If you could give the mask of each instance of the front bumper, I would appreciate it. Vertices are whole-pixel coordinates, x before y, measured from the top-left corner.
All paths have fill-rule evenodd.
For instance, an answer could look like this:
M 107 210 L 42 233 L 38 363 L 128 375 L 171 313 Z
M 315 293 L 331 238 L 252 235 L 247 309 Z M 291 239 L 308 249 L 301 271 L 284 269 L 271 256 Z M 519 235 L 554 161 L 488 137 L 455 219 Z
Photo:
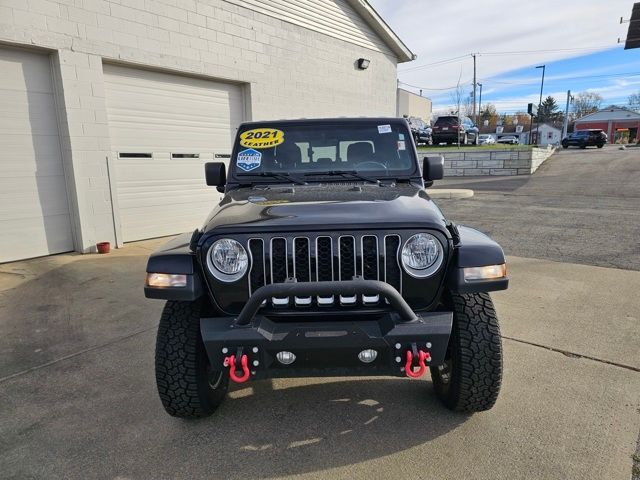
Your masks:
M 270 284 L 255 291 L 238 317 L 201 318 L 202 339 L 214 370 L 227 368 L 227 358 L 231 355 L 238 359 L 246 356 L 250 379 L 282 377 L 336 376 L 351 375 L 380 375 L 405 376 L 408 351 L 415 360 L 421 351 L 429 354 L 428 364 L 438 365 L 443 363 L 451 331 L 453 318 L 452 312 L 438 312 L 418 313 L 412 311 L 396 289 L 387 283 L 371 280 L 356 279 L 352 281 L 288 283 Z M 385 298 L 391 311 L 372 315 L 350 311 L 348 320 L 322 320 L 322 313 L 304 315 L 304 321 L 286 322 L 258 314 L 262 302 L 271 297 L 299 296 L 304 297 L 311 295 L 379 295 Z M 286 366 L 277 359 L 278 352 L 292 352 L 296 360 Z M 358 353 L 368 349 L 376 351 L 376 358 L 369 363 L 360 360 Z

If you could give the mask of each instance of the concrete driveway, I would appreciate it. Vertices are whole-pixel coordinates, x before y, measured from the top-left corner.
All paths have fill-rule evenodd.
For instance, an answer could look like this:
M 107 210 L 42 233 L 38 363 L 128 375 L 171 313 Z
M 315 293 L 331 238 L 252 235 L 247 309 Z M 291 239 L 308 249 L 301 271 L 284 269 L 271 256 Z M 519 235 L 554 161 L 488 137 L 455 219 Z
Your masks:
M 629 479 L 640 422 L 640 295 L 640 272 L 558 262 L 543 258 L 509 257 L 512 289 L 494 295 L 504 337 L 505 371 L 502 391 L 494 410 L 471 416 L 450 413 L 434 399 L 430 380 L 338 378 L 264 381 L 234 389 L 218 412 L 208 419 L 192 421 L 177 420 L 164 414 L 155 390 L 153 368 L 155 332 L 162 302 L 143 299 L 142 284 L 146 256 L 161 240 L 131 244 L 107 256 L 62 255 L 0 266 L 0 470 L 2 478 L 117 478 L 121 479 L 200 478 L 342 478 L 507 479 L 532 478 L 569 479 Z

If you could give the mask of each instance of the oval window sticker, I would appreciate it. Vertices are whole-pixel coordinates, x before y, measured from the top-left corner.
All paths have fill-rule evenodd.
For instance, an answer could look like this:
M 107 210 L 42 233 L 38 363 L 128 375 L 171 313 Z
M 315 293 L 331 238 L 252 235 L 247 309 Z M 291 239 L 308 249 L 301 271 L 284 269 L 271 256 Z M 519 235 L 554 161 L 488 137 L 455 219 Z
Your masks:
M 283 143 L 284 141 L 284 133 L 283 131 L 271 128 L 259 128 L 250 130 L 240 133 L 240 145 L 248 148 L 261 149 L 274 147 Z

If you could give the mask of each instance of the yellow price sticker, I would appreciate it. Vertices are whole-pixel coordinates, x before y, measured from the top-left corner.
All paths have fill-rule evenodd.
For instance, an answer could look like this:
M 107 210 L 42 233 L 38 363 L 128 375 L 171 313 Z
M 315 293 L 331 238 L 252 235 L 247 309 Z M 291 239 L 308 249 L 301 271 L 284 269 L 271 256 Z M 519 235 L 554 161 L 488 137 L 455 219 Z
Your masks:
M 274 147 L 283 143 L 284 141 L 284 132 L 280 130 L 269 128 L 258 128 L 243 132 L 240 136 L 240 145 L 248 148 L 261 149 Z

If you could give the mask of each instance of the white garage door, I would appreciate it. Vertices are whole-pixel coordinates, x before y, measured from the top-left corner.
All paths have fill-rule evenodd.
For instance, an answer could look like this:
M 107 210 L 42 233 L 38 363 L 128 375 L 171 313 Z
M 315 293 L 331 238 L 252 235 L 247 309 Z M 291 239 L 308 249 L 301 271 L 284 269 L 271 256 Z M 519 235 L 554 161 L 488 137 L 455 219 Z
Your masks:
M 112 65 L 104 65 L 108 119 L 113 153 L 117 167 L 116 187 L 123 241 L 131 241 L 189 231 L 201 226 L 208 213 L 221 196 L 214 187 L 206 187 L 203 164 L 208 161 L 219 160 L 230 153 L 233 136 L 238 125 L 242 121 L 244 108 L 241 88 L 236 85 L 195 78 Z
M 0 48 L 0 263 L 74 250 L 59 139 L 49 56 L 16 49 Z

